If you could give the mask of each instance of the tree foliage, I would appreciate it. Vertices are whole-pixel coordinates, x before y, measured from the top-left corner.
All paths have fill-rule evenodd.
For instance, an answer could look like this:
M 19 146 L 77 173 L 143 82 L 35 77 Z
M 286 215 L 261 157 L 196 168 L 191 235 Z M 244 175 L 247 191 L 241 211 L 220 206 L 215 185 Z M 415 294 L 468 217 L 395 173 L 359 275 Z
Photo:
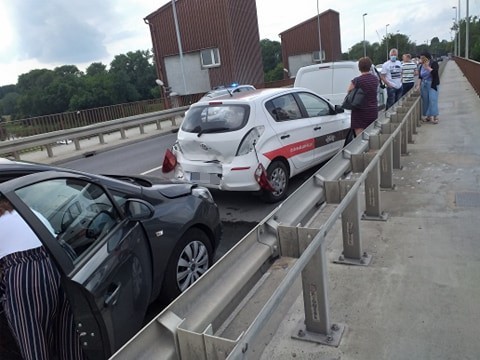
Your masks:
M 24 74 L 20 75 L 17 84 L 0 87 L 0 106 L 2 114 L 10 114 L 14 118 L 30 117 L 111 105 L 133 101 L 144 100 L 152 98 L 153 90 L 158 87 L 155 82 L 156 74 L 150 51 L 139 51 L 117 55 L 110 64 L 109 70 L 105 64 L 96 62 L 87 67 L 85 73 L 81 71 L 74 65 L 63 65 L 52 70 L 46 69 L 36 69 Z

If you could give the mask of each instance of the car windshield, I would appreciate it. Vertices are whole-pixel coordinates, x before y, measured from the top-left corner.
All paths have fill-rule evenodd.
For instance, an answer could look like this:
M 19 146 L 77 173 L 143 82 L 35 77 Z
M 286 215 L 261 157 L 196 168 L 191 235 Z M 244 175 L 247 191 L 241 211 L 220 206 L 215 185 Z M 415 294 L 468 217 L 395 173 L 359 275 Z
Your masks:
M 235 131 L 240 129 L 245 126 L 248 120 L 250 109 L 248 105 L 222 104 L 214 104 L 216 105 L 198 106 L 190 108 L 183 122 L 181 127 L 184 132 L 197 133 L 199 136 L 204 133 L 225 132 Z

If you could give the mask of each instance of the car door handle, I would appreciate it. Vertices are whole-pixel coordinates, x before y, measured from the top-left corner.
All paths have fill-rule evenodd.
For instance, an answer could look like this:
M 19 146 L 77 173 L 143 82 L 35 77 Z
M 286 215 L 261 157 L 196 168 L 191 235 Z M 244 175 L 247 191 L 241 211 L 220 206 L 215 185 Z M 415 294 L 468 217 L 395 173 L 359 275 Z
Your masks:
M 290 135 L 283 135 L 280 137 L 282 140 L 290 137 Z
M 320 130 L 323 128 L 320 126 L 316 127 L 314 127 L 314 131 Z
M 105 298 L 104 305 L 107 307 L 116 305 L 117 301 L 118 301 L 118 297 L 121 286 L 121 284 L 111 284 L 108 290 L 106 300 Z

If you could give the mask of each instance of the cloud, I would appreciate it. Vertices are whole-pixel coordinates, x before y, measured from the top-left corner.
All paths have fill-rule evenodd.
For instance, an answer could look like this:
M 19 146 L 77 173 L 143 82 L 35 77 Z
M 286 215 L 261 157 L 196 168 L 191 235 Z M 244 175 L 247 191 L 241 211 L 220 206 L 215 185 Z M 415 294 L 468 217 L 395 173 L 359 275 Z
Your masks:
M 30 59 L 36 59 L 42 63 L 71 63 L 86 62 L 105 57 L 108 53 L 104 42 L 106 36 L 100 19 L 97 14 L 107 15 L 108 22 L 108 8 L 110 1 L 78 0 L 67 1 L 57 0 L 42 1 L 32 0 L 17 0 L 9 6 L 10 20 L 11 24 L 15 30 L 14 35 L 16 50 L 21 60 Z

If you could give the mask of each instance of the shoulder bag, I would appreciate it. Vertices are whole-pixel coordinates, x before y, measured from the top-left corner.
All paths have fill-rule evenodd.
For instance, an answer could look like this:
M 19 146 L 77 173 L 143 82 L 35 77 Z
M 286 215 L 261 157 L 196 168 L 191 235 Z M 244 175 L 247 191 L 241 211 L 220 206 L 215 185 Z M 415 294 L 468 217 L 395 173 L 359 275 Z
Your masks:
M 344 100 L 342 104 L 342 108 L 349 110 L 360 108 L 363 104 L 365 99 L 365 93 L 362 88 L 358 87 L 357 85 L 357 81 L 355 78 L 354 84 L 355 82 L 355 87 L 350 91 L 349 91 Z

